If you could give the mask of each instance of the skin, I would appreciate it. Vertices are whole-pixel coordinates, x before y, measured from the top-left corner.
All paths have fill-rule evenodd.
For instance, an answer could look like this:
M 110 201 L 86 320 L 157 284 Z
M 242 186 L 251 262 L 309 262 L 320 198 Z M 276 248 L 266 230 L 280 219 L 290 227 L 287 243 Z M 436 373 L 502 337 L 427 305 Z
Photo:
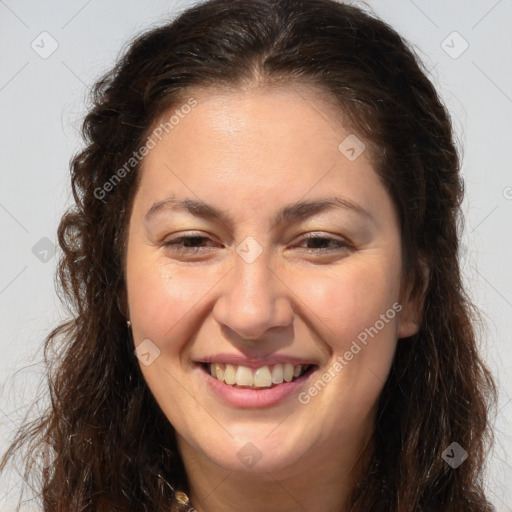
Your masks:
M 145 157 L 130 219 L 126 260 L 127 303 L 136 347 L 148 338 L 161 352 L 149 366 L 141 365 L 143 375 L 158 404 L 177 432 L 178 446 L 188 474 L 191 503 L 198 512 L 239 511 L 251 512 L 312 510 L 341 511 L 366 459 L 360 455 L 371 438 L 376 403 L 390 369 L 397 341 L 418 331 L 421 307 L 409 294 L 401 274 L 401 243 L 399 222 L 392 200 L 375 173 L 368 149 L 352 162 L 337 147 L 352 132 L 344 127 L 329 98 L 306 86 L 288 85 L 270 90 L 257 86 L 234 90 L 194 89 L 192 96 L 199 102 Z M 295 395 L 274 406 L 258 409 L 238 408 L 224 404 L 206 387 L 204 374 L 193 362 L 207 355 L 224 353 L 263 357 L 275 354 L 293 355 L 317 362 L 316 381 L 348 350 L 359 334 L 377 322 L 396 302 L 403 307 L 308 404 L 300 404 Z M 350 200 L 368 210 L 370 218 L 347 208 L 330 209 L 306 218 L 271 226 L 275 211 L 290 203 L 335 195 Z M 171 196 L 204 200 L 230 215 L 234 225 L 166 208 L 145 221 L 145 215 L 154 203 Z M 174 237 L 207 236 L 196 250 L 185 247 L 183 253 L 162 244 Z M 248 237 L 255 238 L 263 252 L 249 264 L 235 250 Z M 263 456 L 252 468 L 244 467 L 236 453 L 250 441 Z M 318 246 L 305 240 L 305 234 L 312 233 L 348 243 L 350 247 L 338 247 L 331 241 Z

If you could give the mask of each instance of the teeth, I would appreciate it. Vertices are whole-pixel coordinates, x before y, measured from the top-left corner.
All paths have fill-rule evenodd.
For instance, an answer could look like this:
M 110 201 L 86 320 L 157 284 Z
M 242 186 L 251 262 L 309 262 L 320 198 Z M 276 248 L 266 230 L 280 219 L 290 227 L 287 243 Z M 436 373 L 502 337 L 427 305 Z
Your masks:
M 254 381 L 254 385 L 258 385 L 255 383 L 256 377 L 255 375 L 253 379 L 252 371 L 248 368 L 243 366 L 238 366 L 236 374 L 236 384 L 240 386 L 253 386 Z
M 294 374 L 294 368 L 292 364 L 291 364 L 288 363 L 284 365 L 284 380 L 287 382 L 291 382 L 293 378 Z
M 277 364 L 272 367 L 266 366 L 254 369 L 240 365 L 237 366 L 229 364 L 213 363 L 210 366 L 210 372 L 211 376 L 231 386 L 235 385 L 239 386 L 257 388 L 267 388 L 285 382 L 289 382 L 298 377 L 310 366 L 306 365 L 293 365 L 289 363 L 284 364 Z
M 216 368 L 216 375 L 215 375 L 218 380 L 223 381 L 224 379 L 224 371 L 219 363 L 215 363 L 213 366 Z
M 274 366 L 272 373 L 271 379 L 273 384 L 279 384 L 283 382 L 283 366 L 280 364 L 278 364 Z
M 224 374 L 224 380 L 226 384 L 232 385 L 236 383 L 236 374 L 235 369 L 233 365 L 227 364 L 226 367 Z
M 259 368 L 255 371 L 254 378 L 254 386 L 259 387 L 267 387 L 271 386 L 272 382 L 271 378 L 271 374 L 268 366 L 263 366 L 265 367 Z

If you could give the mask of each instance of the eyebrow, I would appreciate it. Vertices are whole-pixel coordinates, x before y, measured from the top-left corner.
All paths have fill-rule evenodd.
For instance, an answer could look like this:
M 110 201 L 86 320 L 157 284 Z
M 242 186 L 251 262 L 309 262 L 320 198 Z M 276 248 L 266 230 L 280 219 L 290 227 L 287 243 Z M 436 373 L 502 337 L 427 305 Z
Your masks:
M 337 197 L 326 197 L 313 200 L 308 200 L 300 201 L 285 206 L 277 212 L 272 221 L 272 227 L 287 221 L 291 222 L 301 220 L 334 208 L 343 208 L 354 212 L 370 220 L 375 220 L 368 210 L 367 210 L 360 205 L 345 198 Z M 225 212 L 201 200 L 186 198 L 180 199 L 172 196 L 160 201 L 155 202 L 146 213 L 144 218 L 147 222 L 158 213 L 167 210 L 173 211 L 184 210 L 194 215 L 219 221 L 231 227 L 234 225 L 234 220 Z

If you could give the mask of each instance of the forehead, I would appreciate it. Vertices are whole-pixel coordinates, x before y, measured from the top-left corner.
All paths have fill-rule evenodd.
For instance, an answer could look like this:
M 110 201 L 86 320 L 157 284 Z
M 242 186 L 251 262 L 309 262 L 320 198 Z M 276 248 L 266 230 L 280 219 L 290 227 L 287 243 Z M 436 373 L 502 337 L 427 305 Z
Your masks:
M 328 161 L 332 163 L 340 157 L 339 145 L 349 135 L 355 136 L 345 125 L 346 120 L 343 112 L 331 97 L 318 89 L 300 84 L 281 85 L 274 87 L 248 87 L 241 89 L 210 88 L 192 89 L 188 95 L 184 95 L 154 123 L 152 138 L 156 141 L 156 145 L 143 160 L 142 167 L 147 168 L 164 158 L 168 164 L 186 159 L 187 166 L 191 167 L 205 159 L 209 160 L 208 170 L 228 168 L 238 163 L 254 167 L 256 171 L 273 173 L 282 167 L 299 169 L 308 163 L 316 168 L 328 170 Z M 370 152 L 365 152 L 360 160 L 367 160 Z
M 201 125 L 209 131 L 210 138 L 217 137 L 227 138 L 231 141 L 249 141 L 251 137 L 258 136 L 261 144 L 273 140 L 275 146 L 286 140 L 292 147 L 298 145 L 306 139 L 325 140 L 324 146 L 335 144 L 341 131 L 345 131 L 347 120 L 343 111 L 334 99 L 318 88 L 301 84 L 280 84 L 276 86 L 247 86 L 243 88 L 206 88 L 194 89 L 163 116 L 163 120 L 181 107 L 193 97 L 197 102 L 197 106 L 193 108 L 189 114 L 180 118 L 181 130 L 176 130 L 175 136 L 188 136 L 184 131 L 192 125 L 195 130 Z M 291 136 L 296 141 L 294 145 Z
M 155 146 L 143 160 L 139 196 L 146 200 L 159 201 L 171 195 L 213 199 L 220 205 L 227 205 L 236 199 L 248 209 L 257 202 L 284 199 L 296 201 L 310 194 L 343 191 L 357 202 L 364 195 L 371 196 L 373 192 L 382 193 L 367 150 L 362 152 L 357 159 L 351 160 L 339 149 L 347 138 L 358 136 L 344 126 L 343 113 L 333 100 L 316 88 L 294 85 L 273 88 L 252 88 L 229 90 L 208 88 L 192 90 L 162 116 L 152 132 L 163 126 Z

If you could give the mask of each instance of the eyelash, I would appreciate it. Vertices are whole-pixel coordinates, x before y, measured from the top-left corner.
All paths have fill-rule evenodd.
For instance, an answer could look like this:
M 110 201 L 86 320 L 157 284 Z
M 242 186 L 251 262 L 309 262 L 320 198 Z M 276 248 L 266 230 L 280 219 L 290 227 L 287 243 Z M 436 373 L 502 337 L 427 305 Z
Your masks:
M 162 246 L 169 247 L 178 252 L 190 252 L 195 253 L 199 252 L 204 248 L 200 247 L 186 247 L 180 244 L 186 241 L 201 239 L 199 240 L 212 240 L 208 237 L 200 235 L 191 235 L 189 236 L 181 236 L 163 243 Z M 331 248 L 309 248 L 305 250 L 310 251 L 320 253 L 328 253 L 341 250 L 343 249 L 352 248 L 352 246 L 346 242 L 331 237 L 314 235 L 310 235 L 303 238 L 302 242 L 313 240 L 316 241 L 320 240 L 330 242 L 337 244 L 337 247 Z

